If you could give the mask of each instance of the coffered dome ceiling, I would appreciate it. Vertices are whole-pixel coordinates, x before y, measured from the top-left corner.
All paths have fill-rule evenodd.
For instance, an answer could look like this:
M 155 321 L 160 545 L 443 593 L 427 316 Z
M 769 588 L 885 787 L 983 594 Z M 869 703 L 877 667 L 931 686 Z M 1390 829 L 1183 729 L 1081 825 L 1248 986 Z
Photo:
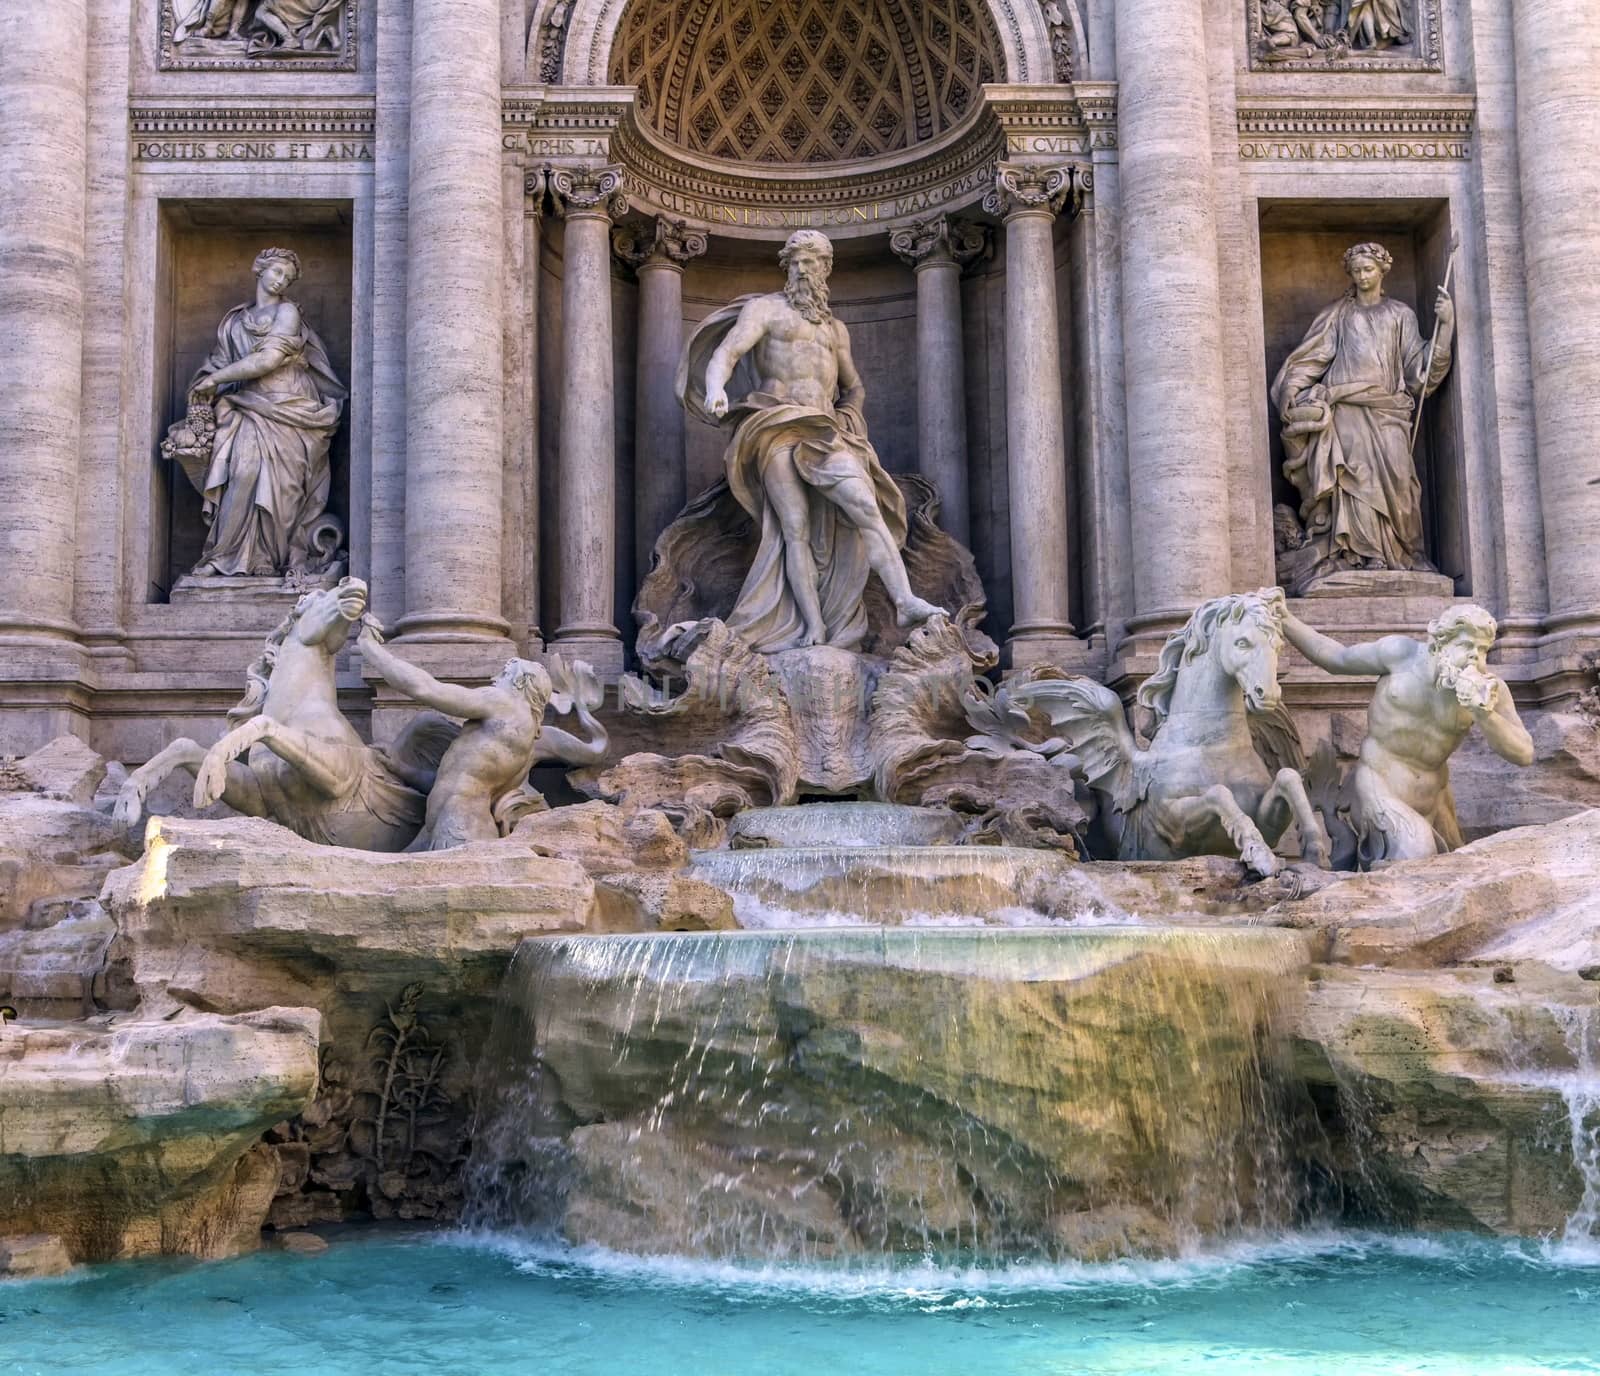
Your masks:
M 641 119 L 666 140 L 692 152 L 736 160 L 794 164 L 842 161 L 892 152 L 934 137 L 958 121 L 976 101 L 980 84 L 1006 79 L 1000 39 L 980 0 L 630 0 L 612 48 L 609 77 L 613 84 L 638 86 Z

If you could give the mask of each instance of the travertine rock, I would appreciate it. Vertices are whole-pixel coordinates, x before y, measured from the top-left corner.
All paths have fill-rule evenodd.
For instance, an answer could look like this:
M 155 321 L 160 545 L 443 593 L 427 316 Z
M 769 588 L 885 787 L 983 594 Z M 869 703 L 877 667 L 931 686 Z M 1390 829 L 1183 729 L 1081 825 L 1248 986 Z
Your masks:
M 1528 1234 L 1559 1234 L 1584 1191 L 1573 1157 L 1571 1108 L 1562 1084 L 1581 1093 L 1583 1072 L 1591 1078 L 1600 1024 L 1591 986 L 1569 976 L 1518 974 L 1514 985 L 1498 985 L 1489 970 L 1381 971 L 1322 968 L 1311 985 L 1301 1016 L 1298 1068 L 1312 1086 L 1330 1133 L 1331 1159 L 1348 1215 L 1407 1225 Z
M 142 996 L 158 1003 L 171 999 L 218 1011 L 236 1011 L 289 1001 L 323 1008 L 337 1025 L 342 1009 L 371 1015 L 407 982 L 420 981 L 434 994 L 487 1002 L 517 940 L 541 932 L 583 930 L 593 908 L 593 883 L 575 863 L 549 858 L 505 841 L 412 855 L 359 852 L 311 843 L 259 818 L 208 822 L 156 818 L 149 823 L 143 860 L 111 876 L 105 900 L 121 934 L 115 958 L 126 963 Z
M 78 737 L 67 735 L 57 737 L 29 755 L 0 768 L 0 793 L 12 788 L 25 789 L 55 799 L 86 805 L 91 803 L 107 769 L 107 761 Z
M 158 1253 L 221 1257 L 253 1246 L 278 1181 L 277 1163 L 269 1151 L 251 1146 L 270 1125 L 297 1113 L 310 1102 L 317 1084 L 320 1017 L 312 1009 L 273 1007 L 235 1017 L 191 1013 L 177 1018 L 38 1026 L 11 1024 L 0 1037 L 0 1237 L 43 1232 L 57 1234 L 72 1260 L 100 1260 Z
M 1258 920 L 1322 931 L 1326 959 L 1344 964 L 1423 967 L 1468 961 L 1537 960 L 1558 969 L 1575 970 L 1600 958 L 1600 811 L 1590 810 L 1555 823 L 1499 833 L 1447 854 L 1389 865 L 1375 872 L 1351 876 L 1304 897 L 1273 905 Z
M 62 1274 L 71 1268 L 73 1262 L 60 1237 L 52 1234 L 27 1234 L 0 1239 L 0 1279 L 34 1279 Z
M 671 820 L 662 812 L 646 809 L 630 813 L 617 806 L 597 801 L 531 814 L 516 825 L 513 839 L 532 848 L 538 854 L 572 861 L 591 873 L 611 873 L 632 869 L 674 869 L 688 863 L 688 849 L 672 827 Z
M 0 796 L 0 932 L 25 923 L 35 903 L 94 898 L 108 873 L 137 855 L 137 845 L 108 817 L 80 804 L 27 792 Z

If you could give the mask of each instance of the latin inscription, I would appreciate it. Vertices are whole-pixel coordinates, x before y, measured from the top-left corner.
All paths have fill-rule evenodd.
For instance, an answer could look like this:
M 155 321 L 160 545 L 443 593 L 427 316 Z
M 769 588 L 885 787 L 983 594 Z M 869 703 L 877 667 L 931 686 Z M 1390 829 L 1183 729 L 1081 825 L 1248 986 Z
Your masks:
M 1465 140 L 1417 140 L 1365 139 L 1356 140 L 1244 141 L 1239 146 L 1240 158 L 1250 161 L 1324 161 L 1328 160 L 1407 161 L 1446 161 L 1467 159 L 1471 144 Z
M 323 162 L 373 162 L 372 144 L 367 140 L 309 141 L 209 139 L 176 141 L 135 140 L 135 160 L 141 162 L 276 162 L 280 161 Z

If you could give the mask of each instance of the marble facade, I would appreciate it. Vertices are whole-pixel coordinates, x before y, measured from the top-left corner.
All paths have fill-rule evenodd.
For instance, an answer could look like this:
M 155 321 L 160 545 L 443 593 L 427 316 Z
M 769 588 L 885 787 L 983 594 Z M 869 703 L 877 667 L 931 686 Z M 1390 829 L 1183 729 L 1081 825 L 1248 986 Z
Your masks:
M 677 411 L 670 383 L 691 328 L 733 295 L 777 288 L 776 249 L 798 227 L 834 240 L 833 305 L 855 341 L 874 444 L 890 472 L 925 476 L 942 495 L 944 527 L 973 550 L 1007 666 L 1057 663 L 1131 694 L 1165 638 L 1202 601 L 1274 582 L 1274 507 L 1286 498 L 1271 378 L 1327 300 L 1342 247 L 1373 239 L 1395 257 L 1388 288 L 1428 330 L 1454 236 L 1455 356 L 1424 414 L 1416 452 L 1431 583 L 1375 572 L 1294 606 L 1300 618 L 1349 642 L 1420 629 L 1454 598 L 1481 603 L 1500 623 L 1493 667 L 1525 709 L 1557 708 L 1586 689 L 1600 642 L 1600 289 L 1599 18 L 1589 0 L 1397 0 L 1408 34 L 1398 42 L 1315 6 L 1329 45 L 1269 40 L 1301 6 L 1244 0 L 1177 6 L 1155 0 L 785 0 L 763 7 L 705 0 L 687 21 L 659 0 L 348 0 L 330 7 L 245 0 L 240 34 L 174 38 L 175 0 L 57 0 L 0 17 L 0 756 L 70 734 L 133 764 L 180 737 L 219 738 L 245 668 L 297 593 L 268 585 L 176 595 L 205 537 L 186 478 L 160 451 L 188 381 L 261 248 L 292 248 L 305 263 L 305 304 L 351 394 L 332 446 L 332 509 L 348 530 L 349 564 L 404 658 L 449 681 L 487 684 L 509 657 L 583 659 L 614 679 L 633 653 L 632 605 L 654 541 L 682 504 L 720 475 L 722 436 Z M 1285 656 L 1285 700 L 1298 714 L 1359 720 L 1371 690 Z M 399 698 L 353 651 L 340 662 L 340 704 L 372 736 L 390 736 Z M 287 48 L 256 10 L 296 14 L 310 46 Z

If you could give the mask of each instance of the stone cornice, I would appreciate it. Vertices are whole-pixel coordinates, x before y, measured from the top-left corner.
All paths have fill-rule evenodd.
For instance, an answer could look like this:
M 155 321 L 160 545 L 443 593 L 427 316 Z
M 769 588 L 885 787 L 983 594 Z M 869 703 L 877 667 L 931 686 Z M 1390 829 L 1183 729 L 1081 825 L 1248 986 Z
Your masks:
M 1003 159 L 1022 162 L 1046 156 L 1056 166 L 1066 158 L 1086 162 L 1093 146 L 1114 146 L 1114 88 L 1098 83 L 1089 88 L 1095 115 L 1093 130 L 1077 107 L 1076 87 L 984 86 L 983 98 L 963 121 L 944 136 L 895 153 L 845 163 L 762 166 L 688 155 L 641 126 L 635 115 L 633 88 L 558 88 L 516 91 L 507 102 L 505 145 L 530 167 L 607 163 L 623 168 L 623 189 L 634 208 L 728 235 L 765 238 L 800 227 L 815 227 L 843 237 L 905 227 L 939 213 L 973 207 L 992 189 L 994 168 Z

